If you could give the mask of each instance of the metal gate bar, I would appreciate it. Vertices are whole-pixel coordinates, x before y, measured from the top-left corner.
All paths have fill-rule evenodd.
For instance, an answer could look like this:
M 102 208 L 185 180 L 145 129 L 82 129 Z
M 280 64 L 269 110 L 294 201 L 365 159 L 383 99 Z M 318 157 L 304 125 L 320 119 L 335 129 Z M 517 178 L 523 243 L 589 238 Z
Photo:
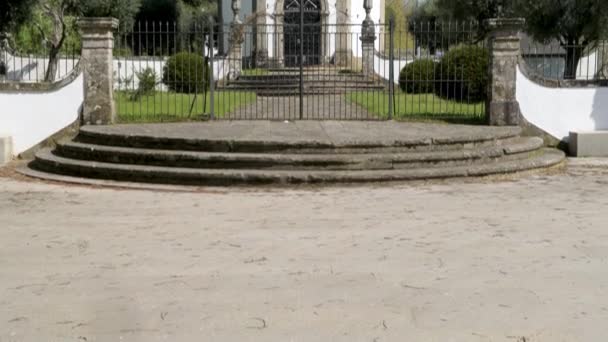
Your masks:
M 414 23 L 399 27 L 392 23 L 375 25 L 371 64 L 363 64 L 370 42 L 363 39 L 362 25 L 343 25 L 306 22 L 301 14 L 298 22 L 263 25 L 246 22 L 235 26 L 215 25 L 180 28 L 174 23 L 137 24 L 134 30 L 116 36 L 116 51 L 121 51 L 115 57 L 118 73 L 116 89 L 117 109 L 120 121 L 233 120 L 380 120 L 417 118 L 483 118 L 485 94 L 471 92 L 469 77 L 456 58 L 447 58 L 451 51 L 473 46 L 484 47 L 476 38 L 477 26 L 463 23 Z M 184 54 L 190 56 L 176 64 L 175 57 Z M 148 72 L 148 78 L 141 76 Z

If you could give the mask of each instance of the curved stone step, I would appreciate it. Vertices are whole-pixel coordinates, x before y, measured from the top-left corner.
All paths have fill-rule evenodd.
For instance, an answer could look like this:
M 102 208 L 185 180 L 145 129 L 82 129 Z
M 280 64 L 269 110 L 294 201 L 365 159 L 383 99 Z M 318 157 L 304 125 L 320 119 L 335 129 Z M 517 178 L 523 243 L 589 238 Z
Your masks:
M 565 159 L 564 153 L 560 151 L 551 149 L 543 149 L 534 157 L 518 160 L 503 160 L 495 162 L 461 166 L 436 167 L 412 169 L 345 171 L 267 170 L 233 169 L 200 169 L 103 163 L 65 158 L 52 154 L 49 149 L 38 152 L 36 160 L 30 165 L 36 170 L 70 176 L 122 181 L 141 182 L 164 184 L 199 185 L 271 184 L 326 183 L 344 183 L 397 181 L 475 176 L 483 176 L 495 174 L 502 174 L 549 167 L 559 164 Z
M 235 152 L 258 153 L 275 152 L 305 154 L 348 153 L 376 153 L 453 150 L 469 148 L 493 146 L 497 144 L 506 144 L 521 133 L 521 128 L 517 127 L 494 128 L 482 127 L 407 124 L 408 132 L 401 132 L 403 124 L 391 122 L 374 122 L 374 125 L 382 125 L 383 130 L 369 130 L 365 124 L 336 123 L 332 122 L 287 124 L 279 123 L 266 123 L 256 128 L 252 128 L 249 122 L 222 123 L 182 124 L 153 124 L 136 126 L 128 125 L 98 126 L 83 126 L 76 141 L 89 144 L 124 147 L 171 150 L 217 152 Z M 322 125 L 320 130 L 317 125 Z
M 219 169 L 223 168 L 244 169 L 298 169 L 347 170 L 414 168 L 427 167 L 433 165 L 461 165 L 484 161 L 516 155 L 520 158 L 528 157 L 528 153 L 536 151 L 543 146 L 543 140 L 539 138 L 517 138 L 504 145 L 499 145 L 480 148 L 442 151 L 364 154 L 360 153 L 348 154 L 298 154 L 205 152 L 166 150 L 109 146 L 72 142 L 59 144 L 54 152 L 56 155 L 67 158 L 112 163 L 177 167 Z

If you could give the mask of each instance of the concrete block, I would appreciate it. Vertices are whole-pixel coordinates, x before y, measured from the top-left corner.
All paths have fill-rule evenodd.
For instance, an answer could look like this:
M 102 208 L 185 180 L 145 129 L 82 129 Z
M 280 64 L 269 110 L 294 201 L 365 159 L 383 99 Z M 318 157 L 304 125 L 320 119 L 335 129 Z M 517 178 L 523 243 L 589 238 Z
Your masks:
M 12 141 L 11 137 L 5 136 L 0 135 L 0 166 L 2 166 L 6 164 L 12 160 L 13 152 L 12 145 Z
M 570 154 L 576 157 L 608 157 L 608 130 L 606 131 L 574 132 L 570 132 L 569 146 Z

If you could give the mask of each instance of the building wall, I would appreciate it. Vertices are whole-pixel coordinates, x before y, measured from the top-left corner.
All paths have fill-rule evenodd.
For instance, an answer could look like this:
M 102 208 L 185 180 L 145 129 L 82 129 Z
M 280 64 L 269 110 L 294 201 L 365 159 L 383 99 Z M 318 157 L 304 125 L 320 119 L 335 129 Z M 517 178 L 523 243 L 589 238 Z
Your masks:
M 361 57 L 360 39 L 361 24 L 365 18 L 365 13 L 362 0 L 351 0 L 351 4 L 347 14 L 347 22 L 354 25 L 350 28 L 351 45 L 354 57 Z M 265 13 L 265 23 L 268 25 L 265 34 L 269 57 L 276 57 L 278 48 L 276 40 L 273 36 L 277 33 L 272 25 L 278 24 L 274 12 L 275 14 L 278 0 L 266 0 L 266 4 L 265 8 L 259 8 L 255 10 L 259 13 Z M 231 0 L 222 0 L 220 10 L 224 31 L 222 41 L 224 45 L 220 48 L 220 52 L 226 53 L 228 48 L 229 26 L 233 19 L 231 4 Z M 384 12 L 385 0 L 374 0 L 371 15 L 376 24 L 385 23 Z M 325 24 L 329 25 L 333 25 L 337 24 L 337 1 L 345 1 L 343 0 L 321 0 L 327 1 L 328 15 Z M 254 12 L 257 1 L 242 1 L 241 20 L 243 21 Z M 336 42 L 335 27 L 331 27 L 329 32 L 327 44 L 328 50 L 327 54 L 330 58 L 336 52 Z M 244 57 L 250 56 L 253 49 L 253 41 L 254 34 L 248 33 L 247 39 L 243 45 L 244 49 L 243 53 Z M 377 49 L 380 49 L 380 38 L 376 42 Z M 380 34 L 382 30 L 378 29 L 377 32 Z

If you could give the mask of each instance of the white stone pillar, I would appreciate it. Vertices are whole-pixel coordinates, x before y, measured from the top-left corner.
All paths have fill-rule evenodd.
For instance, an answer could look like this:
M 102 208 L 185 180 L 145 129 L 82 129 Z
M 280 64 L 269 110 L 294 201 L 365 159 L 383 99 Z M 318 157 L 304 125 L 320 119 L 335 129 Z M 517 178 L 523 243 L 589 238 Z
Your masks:
M 350 25 L 350 20 L 351 0 L 336 0 L 337 24 L 335 42 L 336 46 L 335 59 L 335 64 L 339 66 L 348 66 L 352 61 L 352 34 Z

